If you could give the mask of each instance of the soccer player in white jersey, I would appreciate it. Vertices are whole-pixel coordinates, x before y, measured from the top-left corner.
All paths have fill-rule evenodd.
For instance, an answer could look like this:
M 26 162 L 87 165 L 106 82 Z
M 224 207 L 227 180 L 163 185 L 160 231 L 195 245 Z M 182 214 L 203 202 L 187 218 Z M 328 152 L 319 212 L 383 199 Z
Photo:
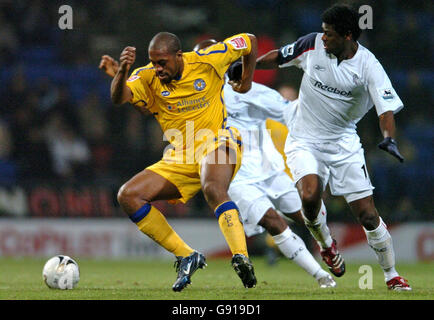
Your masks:
M 285 148 L 287 163 L 294 177 L 302 202 L 302 210 L 306 225 L 320 246 L 323 259 L 334 275 L 341 276 L 345 271 L 345 265 L 326 224 L 326 209 L 321 199 L 328 182 L 332 195 L 344 197 L 366 233 L 368 243 L 377 255 L 378 261 L 384 272 L 386 284 L 390 290 L 412 290 L 407 281 L 395 270 L 395 259 L 391 236 L 376 209 L 373 199 L 373 188 L 366 167 L 363 149 L 356 131 L 356 124 L 374 105 L 379 118 L 379 126 L 384 139 L 378 146 L 392 155 L 402 162 L 403 158 L 399 152 L 395 139 L 395 125 L 394 114 L 401 110 L 403 105 L 381 64 L 370 51 L 357 42 L 361 32 L 358 23 L 359 17 L 357 11 L 345 5 L 337 4 L 326 10 L 322 15 L 322 33 L 312 33 L 300 38 L 295 42 L 269 52 L 257 59 L 257 69 L 263 69 L 292 66 L 302 68 L 304 72 L 300 89 L 299 105 L 290 126 Z
M 267 231 L 272 236 L 275 243 L 284 256 L 293 261 L 317 280 L 321 288 L 336 287 L 336 282 L 317 262 L 306 247 L 302 239 L 290 229 L 285 220 L 278 214 L 277 210 L 296 221 L 303 223 L 301 212 L 301 201 L 294 183 L 285 171 L 283 158 L 276 149 L 266 128 L 266 122 L 267 118 L 278 121 L 286 125 L 296 107 L 296 101 L 292 102 L 285 100 L 277 91 L 252 81 L 252 87 L 247 93 L 242 95 L 234 92 L 229 84 L 224 85 L 224 99 L 228 114 L 228 125 L 235 127 L 240 131 L 243 141 L 243 155 L 242 164 L 228 191 L 231 198 L 238 206 L 245 232 L 248 237 Z M 235 63 L 228 71 L 230 81 L 239 80 L 242 72 L 230 72 L 237 69 Z

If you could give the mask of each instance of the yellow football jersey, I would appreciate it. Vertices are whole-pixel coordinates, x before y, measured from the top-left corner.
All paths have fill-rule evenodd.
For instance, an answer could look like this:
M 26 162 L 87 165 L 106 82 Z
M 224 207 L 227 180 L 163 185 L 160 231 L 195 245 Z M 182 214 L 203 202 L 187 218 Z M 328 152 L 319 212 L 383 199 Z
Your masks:
M 164 84 L 159 80 L 151 63 L 145 66 L 134 70 L 127 81 L 127 85 L 134 95 L 130 102 L 139 108 L 146 108 L 153 114 L 160 125 L 167 140 L 178 150 L 185 150 L 191 148 L 196 149 L 203 133 L 211 131 L 215 137 L 218 133 L 218 130 L 226 128 L 226 121 L 227 115 L 224 100 L 223 88 L 224 84 L 224 75 L 229 65 L 244 55 L 250 53 L 251 47 L 250 39 L 247 34 L 238 34 L 203 50 L 183 53 L 184 69 L 180 79 L 173 80 L 168 84 Z
M 273 142 L 275 146 L 278 151 L 282 156 L 284 160 L 285 166 L 285 172 L 293 179 L 291 172 L 286 163 L 286 156 L 284 152 L 284 148 L 288 132 L 288 128 L 286 126 L 279 122 L 271 119 L 267 119 L 266 122 L 266 127 L 269 131 Z

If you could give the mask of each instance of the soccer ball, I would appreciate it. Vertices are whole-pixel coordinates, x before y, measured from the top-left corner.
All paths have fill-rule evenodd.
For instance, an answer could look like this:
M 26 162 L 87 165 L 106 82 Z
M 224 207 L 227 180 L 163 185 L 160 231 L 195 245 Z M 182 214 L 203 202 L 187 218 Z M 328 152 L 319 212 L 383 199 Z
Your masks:
M 43 280 L 49 288 L 56 289 L 73 289 L 78 283 L 80 278 L 80 274 L 78 264 L 73 259 L 68 256 L 64 255 L 56 255 L 48 260 L 45 264 L 42 272 Z

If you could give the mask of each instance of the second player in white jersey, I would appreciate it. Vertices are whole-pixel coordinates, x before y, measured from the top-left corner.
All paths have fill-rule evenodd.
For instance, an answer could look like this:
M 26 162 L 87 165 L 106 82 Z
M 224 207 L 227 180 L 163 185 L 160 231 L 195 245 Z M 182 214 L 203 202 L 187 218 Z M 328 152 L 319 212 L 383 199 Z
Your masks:
M 246 93 L 241 95 L 233 91 L 231 86 L 225 84 L 224 89 L 224 97 L 228 115 L 228 125 L 236 127 L 241 134 L 243 141 L 243 153 L 242 164 L 228 191 L 231 198 L 238 206 L 246 235 L 251 236 L 261 233 L 267 230 L 282 253 L 288 258 L 292 260 L 317 280 L 321 288 L 333 287 L 337 284 L 328 273 L 324 271 L 308 250 L 301 238 L 290 229 L 285 221 L 276 211 L 278 210 L 288 216 L 300 218 L 301 201 L 294 183 L 286 172 L 282 156 L 276 149 L 266 127 L 267 117 L 285 124 L 291 121 L 291 116 L 296 108 L 297 102 L 291 102 L 286 100 L 276 91 L 258 83 L 252 82 L 252 88 Z M 231 71 L 236 69 L 236 62 L 230 69 L 229 74 L 236 77 Z
M 238 128 L 243 140 L 243 153 L 242 164 L 230 186 L 229 193 L 240 209 L 245 231 L 248 236 L 263 232 L 264 228 L 257 224 L 269 208 L 277 209 L 288 215 L 297 213 L 301 208 L 301 202 L 295 184 L 284 171 L 285 167 L 283 159 L 275 147 L 266 126 L 267 117 L 286 124 L 284 113 L 294 113 L 297 103 L 285 100 L 278 92 L 258 83 L 253 82 L 252 87 L 247 94 L 240 95 L 233 91 L 229 85 L 225 84 L 224 91 L 225 102 L 228 113 L 228 125 Z M 259 205 L 257 200 L 264 196 L 266 198 L 265 203 Z M 261 206 L 257 211 L 253 208 Z M 251 185 L 250 192 L 246 191 Z
M 372 187 L 368 174 L 363 149 L 356 131 L 356 123 L 375 105 L 379 119 L 379 125 L 384 139 L 378 146 L 403 162 L 403 158 L 399 152 L 395 139 L 395 125 L 394 114 L 401 110 L 403 105 L 382 66 L 372 53 L 357 41 L 361 33 L 358 23 L 358 14 L 356 10 L 346 5 L 337 4 L 326 10 L 322 15 L 322 22 L 323 33 L 312 33 L 300 38 L 296 41 L 268 53 L 257 59 L 257 68 L 297 66 L 304 71 L 299 96 L 299 105 L 290 126 L 285 148 L 287 163 L 296 182 L 301 198 L 306 225 L 321 247 L 321 255 L 333 274 L 341 277 L 345 272 L 345 264 L 339 252 L 326 224 L 326 209 L 322 200 L 322 194 L 328 184 L 333 195 L 344 196 L 352 211 L 363 227 L 369 244 L 374 249 L 384 273 L 388 288 L 395 290 L 411 290 L 406 280 L 397 274 L 391 236 L 374 206 Z
M 291 119 L 296 109 L 297 101 L 289 101 L 284 99 L 278 92 L 258 83 L 253 82 L 251 90 L 246 94 L 241 95 L 234 92 L 227 83 L 224 87 L 224 97 L 228 115 L 228 125 L 236 127 L 240 131 L 243 141 L 243 157 L 241 166 L 231 185 L 235 185 L 247 183 L 253 183 L 264 180 L 274 175 L 278 172 L 284 171 L 285 167 L 283 159 L 275 148 L 270 135 L 267 130 L 265 120 L 268 118 L 278 121 L 286 125 Z

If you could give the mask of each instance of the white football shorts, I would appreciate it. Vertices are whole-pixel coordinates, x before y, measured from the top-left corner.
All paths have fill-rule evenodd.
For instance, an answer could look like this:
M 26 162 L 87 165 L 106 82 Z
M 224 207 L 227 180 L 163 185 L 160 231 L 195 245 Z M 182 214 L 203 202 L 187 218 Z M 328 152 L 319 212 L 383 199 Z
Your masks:
M 296 140 L 288 135 L 285 146 L 285 153 L 287 157 L 287 164 L 296 182 L 308 174 L 315 174 L 319 176 L 322 182 L 324 191 L 328 183 L 332 194 L 336 196 L 344 196 L 348 203 L 368 196 L 373 194 L 373 189 L 366 166 L 364 155 L 364 151 L 360 143 L 360 139 L 357 135 L 343 138 L 336 142 L 323 142 L 313 143 L 300 140 Z
M 244 227 L 245 232 L 248 237 L 264 232 L 264 228 L 258 225 L 258 223 L 267 211 L 272 208 L 286 214 L 294 213 L 301 209 L 301 201 L 297 190 L 295 184 L 287 174 L 283 171 L 263 181 L 250 184 L 238 184 L 230 187 L 228 193 L 232 201 L 234 201 L 240 210 L 240 217 Z

